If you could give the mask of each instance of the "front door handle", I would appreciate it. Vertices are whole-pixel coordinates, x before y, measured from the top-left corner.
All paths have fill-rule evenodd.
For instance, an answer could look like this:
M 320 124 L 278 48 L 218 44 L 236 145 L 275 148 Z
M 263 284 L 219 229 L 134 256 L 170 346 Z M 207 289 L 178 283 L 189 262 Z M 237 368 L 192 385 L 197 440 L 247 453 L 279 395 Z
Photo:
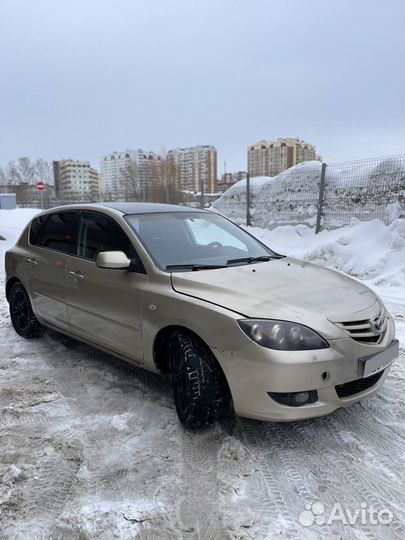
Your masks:
M 26 258 L 25 261 L 32 266 L 34 266 L 38 265 L 38 261 L 34 258 Z
M 68 273 L 71 278 L 76 279 L 84 279 L 85 276 L 79 271 L 69 271 Z

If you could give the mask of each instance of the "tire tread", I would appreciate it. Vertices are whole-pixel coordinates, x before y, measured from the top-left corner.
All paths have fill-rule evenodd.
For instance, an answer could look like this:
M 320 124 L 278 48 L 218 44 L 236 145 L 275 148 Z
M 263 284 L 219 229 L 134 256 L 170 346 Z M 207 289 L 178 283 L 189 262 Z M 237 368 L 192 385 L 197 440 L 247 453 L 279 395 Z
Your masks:
M 184 357 L 185 361 L 187 374 L 190 382 L 190 401 L 186 416 L 182 415 L 175 404 L 181 421 L 187 426 L 193 428 L 207 426 L 219 420 L 225 416 L 230 399 L 230 393 L 223 373 L 215 357 L 205 344 L 196 337 L 185 332 L 176 332 L 172 338 L 176 342 Z M 173 363 L 173 354 L 171 360 Z

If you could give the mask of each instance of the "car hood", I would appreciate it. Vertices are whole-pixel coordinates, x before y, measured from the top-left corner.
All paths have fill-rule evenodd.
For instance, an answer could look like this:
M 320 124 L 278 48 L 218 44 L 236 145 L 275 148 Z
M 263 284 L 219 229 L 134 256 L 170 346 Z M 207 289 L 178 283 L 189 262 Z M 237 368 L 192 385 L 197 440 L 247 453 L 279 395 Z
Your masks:
M 175 291 L 206 301 L 231 310 L 249 318 L 262 318 L 286 320 L 302 323 L 313 328 L 326 337 L 333 338 L 343 337 L 342 331 L 331 323 L 359 318 L 358 313 L 370 310 L 378 300 L 377 296 L 366 286 L 340 273 L 291 258 L 286 257 L 281 259 L 273 259 L 268 262 L 211 270 L 172 274 L 172 286 Z M 368 314 L 363 314 L 364 318 L 368 318 Z

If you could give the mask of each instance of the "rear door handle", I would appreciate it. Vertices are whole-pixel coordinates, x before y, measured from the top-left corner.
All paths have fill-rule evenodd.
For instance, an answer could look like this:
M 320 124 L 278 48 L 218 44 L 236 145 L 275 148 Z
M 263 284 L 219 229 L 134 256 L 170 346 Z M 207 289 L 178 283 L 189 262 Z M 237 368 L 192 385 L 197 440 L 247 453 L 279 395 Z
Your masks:
M 70 278 L 77 279 L 84 279 L 85 276 L 79 271 L 69 271 L 68 273 Z
M 34 266 L 38 265 L 38 261 L 34 258 L 26 258 L 25 260 L 27 264 L 31 264 L 29 265 Z

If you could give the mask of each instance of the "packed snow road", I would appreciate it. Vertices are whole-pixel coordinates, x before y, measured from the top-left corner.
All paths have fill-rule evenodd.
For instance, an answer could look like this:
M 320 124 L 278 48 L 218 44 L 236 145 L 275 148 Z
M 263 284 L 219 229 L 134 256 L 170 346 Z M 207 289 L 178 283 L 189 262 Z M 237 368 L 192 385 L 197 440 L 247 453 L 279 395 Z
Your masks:
M 123 539 L 269 539 L 402 539 L 404 535 L 404 375 L 404 323 L 402 290 L 403 230 L 400 223 L 390 229 L 378 223 L 362 224 L 337 232 L 305 237 L 302 229 L 279 231 L 278 240 L 285 245 L 283 251 L 318 260 L 347 271 L 350 265 L 357 270 L 352 273 L 378 289 L 395 317 L 401 348 L 400 357 L 377 395 L 321 419 L 286 424 L 264 423 L 241 419 L 196 432 L 184 430 L 178 422 L 168 384 L 158 377 L 131 367 L 74 340 L 49 332 L 40 340 L 26 341 L 15 334 L 11 326 L 4 294 L 3 253 L 13 241 L 29 211 L 0 216 L 0 234 L 7 239 L 0 242 L 0 432 L 0 539 L 24 539 L 98 540 Z M 360 240 L 367 232 L 375 238 L 374 262 L 366 244 L 363 266 L 357 261 Z M 370 518 L 369 508 L 380 511 L 378 520 Z M 271 232 L 256 231 L 272 244 Z M 381 257 L 386 263 L 379 267 Z

